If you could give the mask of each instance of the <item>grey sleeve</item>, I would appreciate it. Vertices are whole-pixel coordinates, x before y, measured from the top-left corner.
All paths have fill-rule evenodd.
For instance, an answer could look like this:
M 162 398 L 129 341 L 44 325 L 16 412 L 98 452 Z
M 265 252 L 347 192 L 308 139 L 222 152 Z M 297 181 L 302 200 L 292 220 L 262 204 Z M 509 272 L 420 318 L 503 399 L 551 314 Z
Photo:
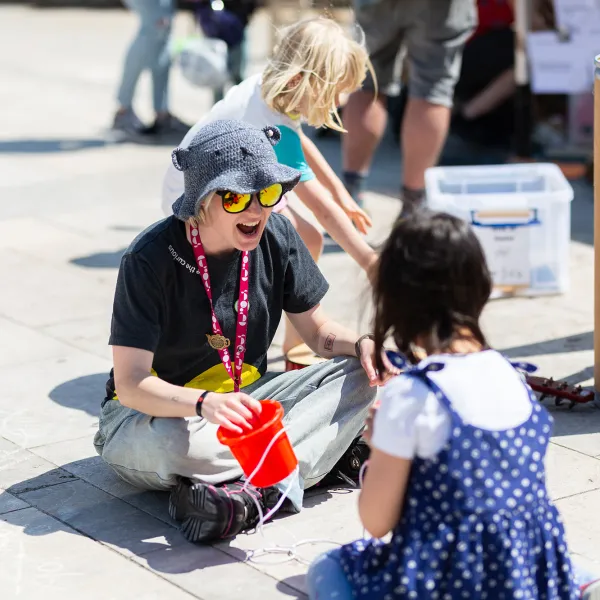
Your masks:
M 329 285 L 302 240 L 289 221 L 286 219 L 288 226 L 289 254 L 285 274 L 283 310 L 290 313 L 300 313 L 308 311 L 315 306 L 322 300 L 329 288 Z
M 164 294 L 158 278 L 148 263 L 142 258 L 134 254 L 128 254 L 123 257 L 118 276 L 113 307 L 109 345 L 132 347 L 155 352 L 158 345 L 161 334 L 164 310 Z

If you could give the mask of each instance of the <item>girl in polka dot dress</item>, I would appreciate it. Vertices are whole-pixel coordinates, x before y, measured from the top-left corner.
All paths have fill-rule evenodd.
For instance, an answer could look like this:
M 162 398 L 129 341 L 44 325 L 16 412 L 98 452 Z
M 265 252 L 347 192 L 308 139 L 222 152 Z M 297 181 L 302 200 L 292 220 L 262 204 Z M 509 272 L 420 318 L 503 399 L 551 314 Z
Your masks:
M 359 500 L 359 513 L 364 526 L 374 539 L 356 541 L 319 557 L 308 572 L 309 598 L 323 600 L 351 598 L 367 599 L 576 600 L 600 600 L 598 582 L 583 588 L 580 574 L 574 573 L 559 513 L 549 497 L 545 482 L 544 459 L 551 432 L 552 418 L 538 402 L 513 366 L 500 354 L 489 348 L 479 325 L 479 317 L 490 295 L 491 281 L 480 244 L 468 224 L 449 215 L 425 212 L 397 222 L 381 254 L 375 297 L 375 340 L 379 349 L 390 334 L 402 354 L 387 353 L 405 372 L 388 383 L 366 434 L 372 449 Z

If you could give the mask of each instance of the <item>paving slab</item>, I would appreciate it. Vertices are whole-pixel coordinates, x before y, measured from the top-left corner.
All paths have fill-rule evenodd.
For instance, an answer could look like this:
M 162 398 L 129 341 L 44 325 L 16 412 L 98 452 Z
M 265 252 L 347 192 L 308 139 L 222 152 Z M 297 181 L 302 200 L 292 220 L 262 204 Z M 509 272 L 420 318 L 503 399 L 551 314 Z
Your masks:
M 572 410 L 556 409 L 551 410 L 555 420 L 553 441 L 557 444 L 589 456 L 600 457 L 600 411 L 596 405 L 591 403 L 584 405 L 577 405 Z
M 36 446 L 29 451 L 57 465 L 61 465 L 66 469 L 79 462 L 87 461 L 93 458 L 99 458 L 96 452 L 93 444 L 93 440 L 95 432 L 89 432 L 85 435 L 77 438 Z
M 39 333 L 54 340 L 62 342 L 72 348 L 76 348 L 112 362 L 112 351 L 108 343 L 110 332 L 110 324 L 112 305 L 107 305 L 103 314 L 93 319 L 83 318 L 63 321 L 59 323 L 38 328 Z M 94 259 L 107 260 L 108 255 L 104 253 L 96 254 Z
M 589 457 L 570 449 L 551 443 L 546 458 L 546 467 L 548 475 L 548 487 L 551 497 L 556 500 L 600 488 L 600 459 Z
M 247 564 L 242 563 L 235 557 L 209 546 L 203 547 L 188 545 L 174 548 L 166 548 L 153 551 L 141 557 L 134 557 L 134 561 L 143 565 L 154 572 L 158 572 L 167 580 L 188 591 L 196 597 L 205 599 L 236 600 L 242 598 L 250 600 L 261 600 L 265 598 L 304 598 L 305 596 L 292 587 L 273 578 Z
M 580 555 L 595 565 L 595 570 L 600 572 L 600 545 L 598 541 L 600 537 L 600 522 L 597 518 L 597 510 L 600 499 L 600 489 L 594 490 L 557 501 L 556 504 L 564 520 L 569 545 L 574 553 Z
M 62 483 L 74 479 L 73 475 L 59 468 L 54 464 L 5 439 L 0 436 L 0 490 L 7 490 L 16 496 L 27 491 L 38 489 Z
M 33 447 L 53 442 L 77 438 L 96 431 L 101 400 L 105 394 L 104 388 L 110 368 L 110 362 L 73 348 L 71 354 L 64 358 L 42 360 L 26 365 L 0 369 L 0 377 L 3 383 L 3 394 L 0 400 L 0 435 L 26 448 Z
M 241 560 L 251 557 L 251 564 L 256 568 L 306 594 L 304 575 L 307 568 L 306 564 L 321 553 L 331 549 L 337 545 L 348 542 L 363 536 L 363 530 L 358 518 L 357 505 L 358 494 L 355 490 L 340 488 L 321 493 L 309 493 L 301 514 L 282 516 L 264 527 L 263 534 L 259 532 L 237 536 L 233 541 L 217 544 L 216 547 Z M 264 555 L 262 550 L 278 546 L 289 548 L 300 542 L 309 540 L 319 540 L 318 542 L 302 544 L 296 548 L 299 560 L 287 560 L 279 554 Z
M 0 221 L 0 247 L 1 251 L 16 250 L 33 258 L 43 256 L 44 261 L 51 261 L 59 265 L 71 262 L 85 254 L 97 252 L 98 246 L 103 245 L 108 249 L 118 250 L 119 246 L 110 246 L 109 241 L 103 240 L 101 231 L 96 231 L 95 227 L 88 226 L 87 231 L 78 231 L 44 219 L 43 224 L 38 217 L 23 217 Z
M 19 324 L 7 318 L 0 317 L 0 338 L 2 342 L 0 349 L 0 369 L 33 363 L 45 359 L 64 359 L 73 352 L 73 347 L 24 325 Z
M 0 514 L 4 514 L 25 508 L 28 508 L 30 505 L 13 495 L 5 491 L 0 490 Z
M 112 548 L 125 556 L 141 555 L 166 546 L 173 547 L 188 543 L 175 527 L 157 519 L 127 503 L 81 480 L 76 480 L 59 485 L 20 494 L 21 499 L 45 513 L 52 516 L 76 530 Z
M 116 498 L 120 499 L 146 513 L 168 524 L 172 523 L 167 511 L 168 505 L 168 493 L 164 492 L 140 490 L 119 478 L 116 474 L 97 454 L 93 446 L 93 436 L 86 437 L 37 447 L 31 450 L 37 455 L 57 465 L 61 465 L 61 469 Z
M 43 10 L 1 5 L 0 20 L 0 103 L 3 107 L 0 146 L 0 338 L 4 342 L 0 351 L 0 520 L 0 597 L 7 598 L 115 599 L 244 598 L 305 598 L 304 561 L 289 561 L 280 565 L 249 562 L 247 553 L 275 543 L 286 546 L 315 535 L 342 543 L 363 535 L 356 510 L 357 492 L 339 489 L 310 495 L 301 514 L 279 518 L 259 533 L 238 536 L 234 541 L 203 549 L 182 542 L 166 513 L 168 493 L 139 491 L 118 478 L 94 451 L 92 440 L 111 360 L 107 340 L 119 258 L 138 232 L 162 217 L 159 188 L 174 145 L 114 144 L 105 133 L 115 109 L 115 95 L 124 53 L 136 28 L 136 19 L 125 10 Z M 534 362 L 543 376 L 568 377 L 572 383 L 591 384 L 593 357 L 593 210 L 591 186 L 575 183 L 570 254 L 571 289 L 564 295 L 491 301 L 482 320 L 491 344 L 514 358 Z M 600 565 L 598 507 L 599 500 L 600 408 L 590 405 L 567 409 L 546 404 L 556 420 L 547 462 L 550 489 L 564 515 L 573 552 L 586 562 Z M 329 314 L 360 331 L 369 331 L 372 311 L 366 277 L 332 240 L 326 240 L 320 265 L 332 288 L 322 303 Z M 378 149 L 364 202 L 375 223 L 366 240 L 377 247 L 384 241 L 399 211 L 400 161 L 399 147 L 388 136 Z M 210 106 L 210 92 L 189 86 L 175 67 L 170 75 L 174 113 L 192 123 Z M 250 74 L 260 69 L 268 52 L 271 25 L 261 12 L 250 26 Z M 143 75 L 135 101 L 136 112 L 150 120 L 150 77 Z M 339 136 L 317 141 L 329 162 L 339 172 L 341 165 Z M 269 353 L 269 369 L 281 370 L 282 326 Z M 332 546 L 324 543 L 300 547 L 299 555 L 306 561 Z M 189 14 L 176 18 L 175 37 L 191 32 Z M 33 41 L 25 54 L 16 52 L 25 30 Z M 38 108 L 43 88 L 44 110 Z
M 112 302 L 115 275 L 111 273 L 105 274 L 84 272 L 73 265 L 56 266 L 43 260 L 43 253 L 35 257 L 16 251 L 5 251 L 0 254 L 0 272 L 4 273 L 2 291 L 0 298 L 0 315 L 9 317 L 22 324 L 33 327 L 37 327 L 75 318 L 98 318 L 105 314 L 106 305 Z M 32 277 L 32 268 L 36 270 Z
M 576 312 L 566 312 L 563 307 L 547 306 L 540 307 L 540 303 L 548 300 L 544 298 L 515 298 L 513 299 L 500 299 L 490 302 L 486 308 L 483 317 L 483 326 L 493 345 L 513 358 L 522 358 L 546 354 L 549 345 L 553 340 L 566 338 L 574 335 L 580 336 L 590 331 L 589 316 Z M 519 354 L 519 348 L 524 346 L 528 347 L 523 350 L 524 355 Z M 552 350 L 559 350 L 554 343 Z M 574 349 L 572 344 L 570 350 Z
M 190 599 L 190 595 L 109 549 L 80 534 L 61 522 L 33 508 L 27 508 L 0 516 L 0 586 L 2 597 L 11 600 L 42 597 L 46 600 L 64 600 L 68 598 L 84 598 L 88 600 L 128 600 L 133 597 L 143 600 L 179 600 Z

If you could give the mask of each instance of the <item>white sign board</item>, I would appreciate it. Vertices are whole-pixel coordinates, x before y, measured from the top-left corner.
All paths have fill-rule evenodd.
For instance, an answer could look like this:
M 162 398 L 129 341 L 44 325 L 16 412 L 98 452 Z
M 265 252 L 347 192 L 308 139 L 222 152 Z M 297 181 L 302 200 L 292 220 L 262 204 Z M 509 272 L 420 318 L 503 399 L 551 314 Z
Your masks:
M 557 28 L 573 33 L 586 33 L 594 23 L 598 23 L 598 19 L 600 16 L 600 3 L 596 0 L 554 0 L 554 5 Z
M 539 94 L 576 94 L 590 92 L 593 86 L 594 58 L 600 51 L 600 35 L 595 35 L 591 33 L 572 35 L 568 40 L 563 40 L 558 33 L 552 31 L 530 32 L 527 38 L 528 54 L 531 71 L 531 83 L 533 92 Z

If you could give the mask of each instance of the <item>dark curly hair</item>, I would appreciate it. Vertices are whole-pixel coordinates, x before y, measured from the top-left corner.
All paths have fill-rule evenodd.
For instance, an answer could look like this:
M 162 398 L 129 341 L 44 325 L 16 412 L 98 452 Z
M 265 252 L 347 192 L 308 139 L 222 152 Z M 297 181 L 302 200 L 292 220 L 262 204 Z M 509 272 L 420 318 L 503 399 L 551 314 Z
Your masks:
M 419 340 L 428 354 L 448 351 L 456 340 L 471 336 L 486 348 L 487 342 L 479 324 L 479 318 L 491 292 L 492 284 L 482 247 L 468 223 L 448 214 L 424 210 L 398 220 L 383 247 L 377 267 L 374 289 L 375 319 L 374 329 L 379 369 L 383 372 L 383 364 L 380 357 L 385 339 L 391 335 L 399 350 L 413 360 L 410 344 Z

